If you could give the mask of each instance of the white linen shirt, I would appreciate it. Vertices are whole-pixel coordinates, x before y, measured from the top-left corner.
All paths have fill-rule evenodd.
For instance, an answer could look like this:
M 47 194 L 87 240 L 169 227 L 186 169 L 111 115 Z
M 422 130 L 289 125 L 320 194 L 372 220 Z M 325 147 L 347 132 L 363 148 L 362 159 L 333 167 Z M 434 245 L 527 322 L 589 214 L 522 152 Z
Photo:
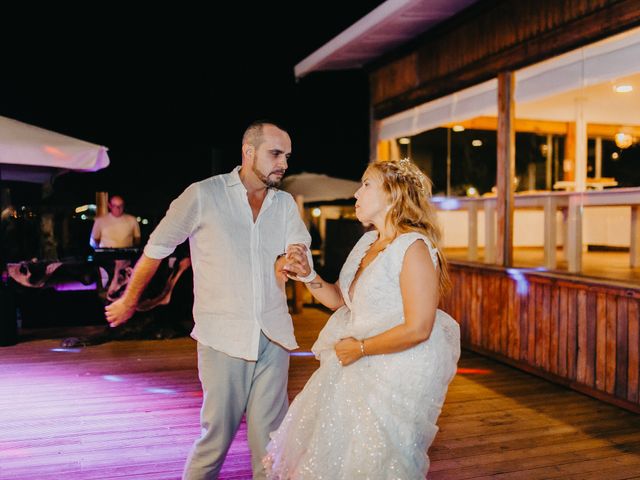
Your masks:
M 257 360 L 261 330 L 271 340 L 290 350 L 297 348 L 285 291 L 278 286 L 274 271 L 274 265 L 278 255 L 285 252 L 288 244 L 303 243 L 309 247 L 311 239 L 292 196 L 285 192 L 269 188 L 255 223 L 246 190 L 239 177 L 239 166 L 230 173 L 215 176 L 191 185 L 172 202 L 165 216 L 150 236 L 143 252 L 150 258 L 161 259 L 171 254 L 177 245 L 189 239 L 194 281 L 194 302 L 193 313 L 195 324 L 191 336 L 199 342 L 231 356 L 253 361 Z

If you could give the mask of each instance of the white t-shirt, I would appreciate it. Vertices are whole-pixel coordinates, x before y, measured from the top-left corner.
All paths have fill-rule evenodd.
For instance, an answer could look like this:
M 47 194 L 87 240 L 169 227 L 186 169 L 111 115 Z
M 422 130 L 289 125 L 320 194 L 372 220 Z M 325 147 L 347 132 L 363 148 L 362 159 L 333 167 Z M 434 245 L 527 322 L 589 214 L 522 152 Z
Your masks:
M 125 248 L 132 247 L 141 236 L 139 225 L 135 217 L 128 214 L 124 214 L 119 217 L 116 217 L 109 213 L 95 219 L 91 235 L 95 242 L 101 248 Z

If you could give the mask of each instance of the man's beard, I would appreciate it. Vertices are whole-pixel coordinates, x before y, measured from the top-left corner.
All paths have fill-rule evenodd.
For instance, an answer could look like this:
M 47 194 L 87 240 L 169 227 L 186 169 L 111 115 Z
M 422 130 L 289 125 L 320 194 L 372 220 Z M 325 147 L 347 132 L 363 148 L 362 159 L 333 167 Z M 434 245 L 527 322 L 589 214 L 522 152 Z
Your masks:
M 283 176 L 278 179 L 271 179 L 268 175 L 264 175 L 257 167 L 254 163 L 252 170 L 264 185 L 269 188 L 276 188 L 280 186 Z M 284 170 L 278 170 L 270 173 L 274 173 L 281 172 L 284 176 Z

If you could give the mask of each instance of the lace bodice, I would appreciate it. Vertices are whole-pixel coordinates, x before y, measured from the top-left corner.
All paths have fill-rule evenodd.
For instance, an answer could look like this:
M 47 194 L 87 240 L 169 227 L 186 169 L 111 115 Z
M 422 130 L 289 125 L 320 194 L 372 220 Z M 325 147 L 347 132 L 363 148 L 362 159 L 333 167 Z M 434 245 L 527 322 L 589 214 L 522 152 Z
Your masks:
M 372 244 L 378 237 L 376 230 L 364 234 L 354 247 L 347 259 L 340 273 L 339 280 L 341 291 L 346 305 L 352 312 L 353 335 L 357 338 L 363 338 L 378 333 L 403 322 L 403 311 L 402 298 L 400 290 L 400 273 L 406 251 L 411 244 L 418 240 L 424 241 L 430 251 L 434 267 L 438 268 L 437 249 L 433 247 L 427 237 L 416 232 L 402 234 L 395 239 L 361 272 L 353 291 L 353 297 L 348 296 L 351 284 L 363 258 Z

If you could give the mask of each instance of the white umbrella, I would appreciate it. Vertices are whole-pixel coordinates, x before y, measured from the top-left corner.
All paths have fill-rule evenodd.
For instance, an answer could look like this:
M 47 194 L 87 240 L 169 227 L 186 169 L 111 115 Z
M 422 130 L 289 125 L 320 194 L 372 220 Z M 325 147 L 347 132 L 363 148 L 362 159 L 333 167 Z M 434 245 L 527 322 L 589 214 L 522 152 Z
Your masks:
M 71 137 L 50 131 L 8 118 L 0 116 L 0 175 L 2 180 L 16 180 L 40 183 L 47 182 L 53 175 L 66 171 L 96 171 L 110 165 L 106 147 L 97 145 Z
M 324 174 L 320 174 L 303 172 L 299 174 L 295 174 L 285 177 L 282 184 L 282 189 L 294 195 L 303 195 L 303 202 L 327 202 L 335 200 L 352 198 L 354 194 L 360 186 L 360 182 L 339 178 L 331 177 Z

